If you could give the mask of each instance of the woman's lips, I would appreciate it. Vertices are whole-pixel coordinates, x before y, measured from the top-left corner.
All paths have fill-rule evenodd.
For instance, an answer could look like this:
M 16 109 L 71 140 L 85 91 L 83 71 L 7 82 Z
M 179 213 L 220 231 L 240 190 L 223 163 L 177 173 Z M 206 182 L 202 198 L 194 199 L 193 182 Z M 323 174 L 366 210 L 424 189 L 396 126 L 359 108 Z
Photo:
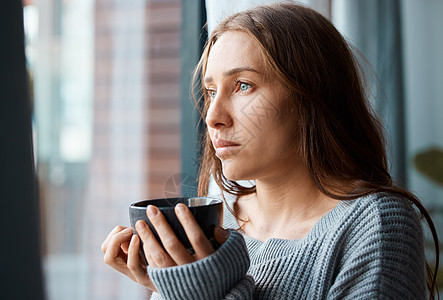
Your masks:
M 229 141 L 221 139 L 216 139 L 214 142 L 214 147 L 216 148 L 220 148 L 234 146 L 239 146 L 239 144 Z
M 240 146 L 241 145 L 234 142 L 229 141 L 220 139 L 216 139 L 213 143 L 213 144 L 215 148 L 217 157 L 222 158 L 226 157 L 230 155 L 239 150 Z

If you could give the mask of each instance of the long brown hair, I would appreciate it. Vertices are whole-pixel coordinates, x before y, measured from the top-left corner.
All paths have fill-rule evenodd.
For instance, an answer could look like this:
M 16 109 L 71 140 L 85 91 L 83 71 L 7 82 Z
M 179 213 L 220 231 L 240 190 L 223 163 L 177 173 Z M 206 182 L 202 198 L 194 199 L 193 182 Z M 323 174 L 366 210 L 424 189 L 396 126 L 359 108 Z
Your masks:
M 211 47 L 225 31 L 239 31 L 247 33 L 259 43 L 267 71 L 275 75 L 292 96 L 294 109 L 299 130 L 297 137 L 300 155 L 318 189 L 326 195 L 339 200 L 347 200 L 354 199 L 377 192 L 388 192 L 405 197 L 415 204 L 425 218 L 433 235 L 436 249 L 436 264 L 433 272 L 428 266 L 428 287 L 433 300 L 436 283 L 436 275 L 439 261 L 438 238 L 431 217 L 415 195 L 395 185 L 389 173 L 382 125 L 369 105 L 362 68 L 345 40 L 332 24 L 320 14 L 309 8 L 291 3 L 283 3 L 267 6 L 262 6 L 233 15 L 217 26 L 210 36 L 194 75 L 194 82 L 198 85 L 198 78 L 204 77 L 208 57 Z M 206 196 L 211 175 L 222 190 L 238 196 L 254 193 L 256 187 L 243 187 L 236 182 L 227 179 L 223 174 L 220 160 L 216 156 L 207 132 L 204 138 L 204 148 L 200 168 L 198 192 L 200 196 Z M 205 97 L 201 112 L 203 120 L 206 116 L 209 101 Z M 203 86 L 199 85 L 202 95 L 206 95 Z

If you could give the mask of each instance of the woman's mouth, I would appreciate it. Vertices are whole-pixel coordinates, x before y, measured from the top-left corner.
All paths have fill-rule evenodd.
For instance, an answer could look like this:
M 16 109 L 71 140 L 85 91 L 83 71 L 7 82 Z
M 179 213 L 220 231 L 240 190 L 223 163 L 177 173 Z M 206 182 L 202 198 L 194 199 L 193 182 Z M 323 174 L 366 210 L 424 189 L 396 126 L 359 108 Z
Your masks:
M 217 139 L 213 142 L 214 148 L 215 148 L 217 157 L 221 158 L 221 159 L 228 156 L 233 154 L 239 150 L 240 148 L 240 144 L 233 142 L 221 139 Z

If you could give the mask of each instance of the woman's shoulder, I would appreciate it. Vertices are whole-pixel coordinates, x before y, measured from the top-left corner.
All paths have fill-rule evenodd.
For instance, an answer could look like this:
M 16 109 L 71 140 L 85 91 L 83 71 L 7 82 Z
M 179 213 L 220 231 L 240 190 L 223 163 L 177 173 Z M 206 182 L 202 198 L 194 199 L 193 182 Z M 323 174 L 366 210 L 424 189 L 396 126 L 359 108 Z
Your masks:
M 415 231 L 419 231 L 420 223 L 420 218 L 416 209 L 414 209 L 409 200 L 403 197 L 387 193 L 375 193 L 351 200 L 341 200 L 329 213 L 324 216 L 316 223 L 308 236 L 308 240 L 314 238 L 326 235 L 333 239 L 340 237 L 341 239 L 354 241 L 357 237 L 371 235 L 386 235 L 389 231 L 396 232 L 400 232 L 403 230 L 402 226 L 406 226 L 413 227 Z
M 376 193 L 353 200 L 349 201 L 342 201 L 348 208 L 347 213 L 343 215 L 340 221 L 336 223 L 334 228 L 327 232 L 324 239 L 327 247 L 334 245 L 342 263 L 352 261 L 357 261 L 366 256 L 370 257 L 374 260 L 383 261 L 397 260 L 400 257 L 417 257 L 418 264 L 422 264 L 422 258 L 424 243 L 424 239 L 420 216 L 418 212 L 407 198 L 387 193 Z
M 405 237 L 405 235 L 415 236 L 418 240 L 422 238 L 421 215 L 409 199 L 402 196 L 389 193 L 376 193 L 354 200 L 348 205 L 351 205 L 347 219 L 343 222 L 348 223 L 348 228 L 352 231 L 357 231 L 365 235 L 369 233 L 386 237 L 388 236 Z
M 403 217 L 402 216 L 416 220 L 418 220 L 419 216 L 418 210 L 414 206 L 410 199 L 406 198 L 406 197 L 394 194 L 392 193 L 382 192 L 368 195 L 355 200 L 354 204 L 355 208 L 353 209 L 361 213 L 365 213 L 361 216 L 365 216 L 368 214 L 373 217 L 378 216 L 382 219 L 387 219 L 399 217 Z

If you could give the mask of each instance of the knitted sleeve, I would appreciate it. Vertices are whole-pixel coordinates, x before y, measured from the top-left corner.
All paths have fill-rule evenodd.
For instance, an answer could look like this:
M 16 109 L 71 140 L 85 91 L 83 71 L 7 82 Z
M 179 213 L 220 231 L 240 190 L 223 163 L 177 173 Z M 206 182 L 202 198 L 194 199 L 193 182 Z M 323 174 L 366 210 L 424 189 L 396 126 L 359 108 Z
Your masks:
M 328 293 L 328 299 L 425 299 L 427 295 L 426 286 L 424 240 L 420 221 L 415 211 L 405 200 L 391 197 L 384 197 L 373 202 L 362 211 L 356 212 L 360 215 L 355 221 L 359 223 L 348 234 L 348 240 L 343 248 L 343 259 L 339 266 L 338 273 L 331 288 Z
M 159 292 L 160 295 L 154 294 L 151 299 L 175 299 L 179 300 L 192 299 L 210 300 L 231 299 L 240 299 L 244 300 L 251 299 L 254 288 L 254 281 L 251 276 L 246 275 L 250 262 L 248 252 L 243 238 L 237 231 L 231 231 L 230 236 L 226 242 L 213 254 L 201 260 L 189 264 L 167 268 L 154 268 L 148 267 L 148 274 Z

